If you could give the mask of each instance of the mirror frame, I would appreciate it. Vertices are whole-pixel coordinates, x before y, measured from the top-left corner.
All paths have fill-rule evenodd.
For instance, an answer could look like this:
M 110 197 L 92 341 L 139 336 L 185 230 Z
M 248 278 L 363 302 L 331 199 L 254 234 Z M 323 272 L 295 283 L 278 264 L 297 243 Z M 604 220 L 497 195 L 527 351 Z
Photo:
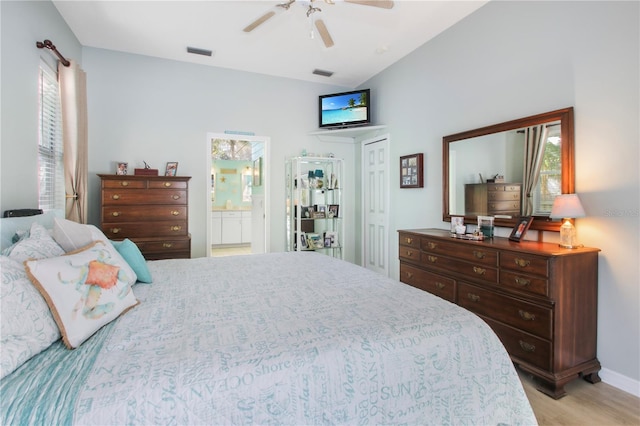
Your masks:
M 574 139 L 574 120 L 573 107 L 569 107 L 553 111 L 462 132 L 443 137 L 443 211 L 443 221 L 450 222 L 452 217 L 449 211 L 449 145 L 454 142 L 462 140 L 526 127 L 560 120 L 561 126 L 561 164 L 562 168 L 561 183 L 561 193 L 573 193 L 575 184 Z M 560 232 L 561 220 L 551 220 L 548 216 L 535 216 L 530 229 L 535 230 Z M 518 219 L 500 219 L 496 218 L 494 224 L 501 227 L 514 227 Z M 476 220 L 476 217 L 465 216 L 465 222 Z

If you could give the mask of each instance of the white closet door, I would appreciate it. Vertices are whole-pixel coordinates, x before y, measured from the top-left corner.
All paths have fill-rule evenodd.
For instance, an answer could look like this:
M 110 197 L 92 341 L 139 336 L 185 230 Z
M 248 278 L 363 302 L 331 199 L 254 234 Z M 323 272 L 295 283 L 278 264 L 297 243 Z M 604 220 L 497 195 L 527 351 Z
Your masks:
M 363 234 L 363 262 L 365 267 L 386 276 L 389 276 L 389 255 L 388 251 L 389 243 L 389 191 L 390 187 L 389 172 L 389 144 L 388 137 L 363 142 L 363 179 L 363 221 L 364 225 Z

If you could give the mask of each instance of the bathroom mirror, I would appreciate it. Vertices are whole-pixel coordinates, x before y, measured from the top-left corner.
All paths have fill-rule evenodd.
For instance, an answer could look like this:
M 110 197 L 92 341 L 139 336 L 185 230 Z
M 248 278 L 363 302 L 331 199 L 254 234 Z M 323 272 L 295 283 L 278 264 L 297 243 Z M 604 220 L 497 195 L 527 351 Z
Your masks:
M 495 216 L 495 226 L 513 227 L 520 216 L 534 216 L 530 229 L 552 231 L 558 231 L 562 222 L 558 220 L 550 220 L 549 215 L 553 200 L 558 193 L 574 193 L 574 132 L 573 109 L 570 107 L 450 135 L 443 138 L 443 221 L 451 221 L 451 216 L 464 216 L 466 224 L 476 224 L 478 215 Z

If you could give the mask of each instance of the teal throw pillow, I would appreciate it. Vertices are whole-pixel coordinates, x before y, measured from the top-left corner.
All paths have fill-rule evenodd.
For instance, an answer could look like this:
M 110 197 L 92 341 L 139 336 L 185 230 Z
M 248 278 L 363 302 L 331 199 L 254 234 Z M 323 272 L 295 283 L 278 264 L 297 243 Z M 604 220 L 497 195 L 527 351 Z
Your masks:
M 111 242 L 118 252 L 127 262 L 137 275 L 137 281 L 145 283 L 152 283 L 152 278 L 144 257 L 135 243 L 128 239 L 121 241 L 111 241 Z

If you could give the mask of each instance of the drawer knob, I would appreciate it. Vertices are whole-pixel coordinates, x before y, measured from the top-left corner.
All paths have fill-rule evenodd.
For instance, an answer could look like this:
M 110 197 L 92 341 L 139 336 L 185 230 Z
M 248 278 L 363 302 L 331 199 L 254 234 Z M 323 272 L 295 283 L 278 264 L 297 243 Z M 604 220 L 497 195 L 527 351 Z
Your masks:
M 407 272 L 406 275 L 408 279 L 411 279 L 413 276 L 414 275 L 410 272 Z
M 413 256 L 413 252 L 409 250 L 406 251 L 406 255 L 407 257 L 411 257 Z
M 174 211 L 171 211 L 171 215 L 176 216 L 177 216 L 181 213 L 180 212 L 176 210 L 172 210 Z
M 176 200 L 180 199 L 180 195 L 179 195 L 176 194 L 171 197 L 175 200 Z
M 112 197 L 113 200 L 118 200 L 120 199 L 120 195 L 118 194 L 114 194 Z
M 524 268 L 530 265 L 530 261 L 525 259 L 519 258 L 515 258 L 514 261 L 516 264 L 517 265 Z
M 474 257 L 476 257 L 478 259 L 484 259 L 485 257 L 485 253 L 481 251 L 478 251 L 474 250 L 473 253 Z
M 441 290 L 444 289 L 445 286 L 446 285 L 440 282 L 435 282 L 435 287 Z
M 119 217 L 121 213 L 120 212 L 114 211 L 113 213 L 112 211 L 112 216 L 115 217 Z
M 171 187 L 172 185 L 172 183 L 170 182 L 165 182 L 162 184 L 166 187 Z
M 525 287 L 525 286 L 529 286 L 531 282 L 531 280 L 520 277 L 515 277 L 515 283 L 520 286 Z
M 428 242 L 428 244 L 427 244 L 430 250 L 431 249 L 435 249 L 437 247 L 437 243 L 432 242 Z
M 535 345 L 520 340 L 519 342 L 520 346 L 524 351 L 529 352 L 534 352 L 535 350 Z
M 406 238 L 406 242 L 407 244 L 411 244 L 413 243 L 413 239 L 409 237 Z
M 121 186 L 125 187 L 129 186 L 129 182 L 127 181 L 122 181 L 121 184 Z
M 486 273 L 486 269 L 484 268 L 482 268 L 475 266 L 474 265 L 473 270 L 474 272 L 479 275 L 484 275 Z
M 472 301 L 473 302 L 478 302 L 480 300 L 480 296 L 477 295 L 472 293 L 468 293 L 467 295 L 468 299 Z
M 527 321 L 534 321 L 536 318 L 535 314 L 530 313 L 526 311 L 520 310 L 519 311 L 519 316 L 523 319 Z
M 179 231 L 181 230 L 181 226 L 177 225 L 173 225 L 175 226 L 171 226 L 171 230 L 174 231 Z
M 166 242 L 162 244 L 163 248 L 171 248 L 173 247 L 173 243 L 168 243 Z
M 118 234 L 121 230 L 121 228 L 111 228 L 110 231 L 113 234 Z
M 438 259 L 438 257 L 436 256 L 431 256 L 431 255 L 427 257 L 428 261 L 432 263 L 436 263 Z

